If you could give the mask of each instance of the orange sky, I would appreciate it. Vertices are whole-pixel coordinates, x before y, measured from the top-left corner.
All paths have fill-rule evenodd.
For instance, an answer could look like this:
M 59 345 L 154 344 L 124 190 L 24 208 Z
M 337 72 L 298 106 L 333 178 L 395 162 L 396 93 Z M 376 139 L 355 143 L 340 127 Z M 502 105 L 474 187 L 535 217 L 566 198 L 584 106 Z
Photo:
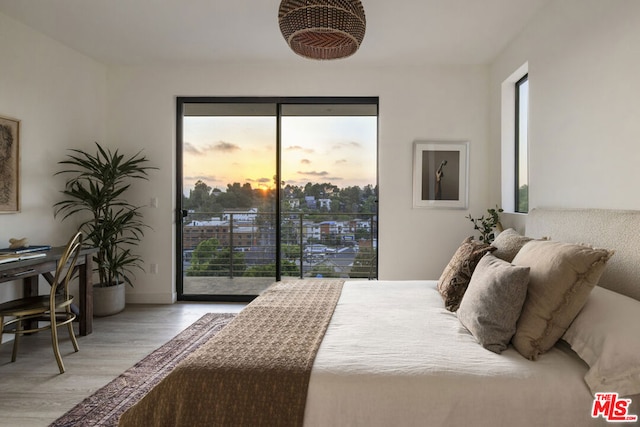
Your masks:
M 377 117 L 282 117 L 282 172 L 284 183 L 303 186 L 308 182 L 330 182 L 338 187 L 376 185 Z M 184 151 L 183 162 L 184 190 L 186 194 L 197 180 L 202 180 L 213 188 L 225 189 L 228 182 L 250 182 L 255 189 L 264 186 L 272 187 L 276 168 L 276 119 L 272 117 L 184 117 Z

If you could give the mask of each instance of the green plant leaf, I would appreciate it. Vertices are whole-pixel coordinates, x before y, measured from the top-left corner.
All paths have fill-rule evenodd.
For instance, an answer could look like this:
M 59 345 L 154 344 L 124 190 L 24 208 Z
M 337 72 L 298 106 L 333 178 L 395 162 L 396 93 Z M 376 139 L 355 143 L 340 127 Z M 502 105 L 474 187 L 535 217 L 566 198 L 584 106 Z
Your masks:
M 97 143 L 95 154 L 77 149 L 71 149 L 65 160 L 58 162 L 64 168 L 54 174 L 68 176 L 65 186 L 61 193 L 64 199 L 54 204 L 54 216 L 61 216 L 63 221 L 68 218 L 80 217 L 80 230 L 84 232 L 86 245 L 98 248 L 98 252 L 94 255 L 95 269 L 101 283 L 114 284 L 125 282 L 132 286 L 133 270 L 142 270 L 142 258 L 131 250 L 139 244 L 149 226 L 142 221 L 141 206 L 132 205 L 126 198 L 125 194 L 131 187 L 133 181 L 140 179 L 147 180 L 149 171 L 159 169 L 148 165 L 148 160 L 140 151 L 130 157 L 126 157 L 117 150 L 113 152 Z

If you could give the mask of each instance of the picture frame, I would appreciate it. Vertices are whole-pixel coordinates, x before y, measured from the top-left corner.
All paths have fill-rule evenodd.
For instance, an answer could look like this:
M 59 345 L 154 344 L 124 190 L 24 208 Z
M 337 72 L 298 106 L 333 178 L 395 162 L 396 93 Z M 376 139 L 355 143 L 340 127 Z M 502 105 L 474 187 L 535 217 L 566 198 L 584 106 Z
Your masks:
M 0 213 L 14 213 L 19 212 L 20 206 L 20 120 L 7 117 L 0 116 Z
M 433 208 L 466 209 L 468 205 L 468 178 L 469 156 L 469 141 L 414 141 L 413 168 L 413 208 Z

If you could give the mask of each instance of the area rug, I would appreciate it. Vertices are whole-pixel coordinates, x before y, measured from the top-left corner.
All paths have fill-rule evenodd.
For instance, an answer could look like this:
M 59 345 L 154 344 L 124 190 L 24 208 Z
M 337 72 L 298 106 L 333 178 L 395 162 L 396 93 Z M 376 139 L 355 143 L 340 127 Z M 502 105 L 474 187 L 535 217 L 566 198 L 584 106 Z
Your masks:
M 210 339 L 234 318 L 236 314 L 224 314 L 208 313 L 168 342 L 143 359 L 131 368 L 84 400 L 50 425 L 50 427 L 62 427 L 117 426 L 120 415 L 142 398 L 159 382 L 182 360 Z

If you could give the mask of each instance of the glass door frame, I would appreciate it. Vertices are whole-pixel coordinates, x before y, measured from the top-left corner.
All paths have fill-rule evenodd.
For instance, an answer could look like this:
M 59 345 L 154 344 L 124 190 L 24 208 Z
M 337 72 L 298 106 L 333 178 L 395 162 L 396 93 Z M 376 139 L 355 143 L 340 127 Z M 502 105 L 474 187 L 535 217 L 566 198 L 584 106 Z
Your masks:
M 277 117 L 276 130 L 276 172 L 277 182 L 281 182 L 281 132 L 282 106 L 288 104 L 330 105 L 328 104 L 375 105 L 376 109 L 376 117 L 379 117 L 379 97 L 218 97 L 178 96 L 176 102 L 176 190 L 174 227 L 175 233 L 175 278 L 177 297 L 178 301 L 203 301 L 248 302 L 258 297 L 250 295 L 222 295 L 184 294 L 183 269 L 183 220 L 186 215 L 182 205 L 183 191 L 183 121 L 185 104 L 230 103 L 248 103 L 275 104 Z M 276 191 L 276 199 L 275 214 L 277 219 L 275 223 L 276 241 L 276 276 L 273 281 L 279 281 L 281 277 L 281 191 Z M 379 164 L 379 143 L 376 142 L 376 186 L 378 186 Z M 375 268 L 378 272 L 378 257 L 375 256 Z M 378 119 L 376 133 L 379 139 L 379 121 Z M 379 209 L 377 209 L 378 223 L 379 229 Z M 376 230 L 376 241 L 378 234 Z

